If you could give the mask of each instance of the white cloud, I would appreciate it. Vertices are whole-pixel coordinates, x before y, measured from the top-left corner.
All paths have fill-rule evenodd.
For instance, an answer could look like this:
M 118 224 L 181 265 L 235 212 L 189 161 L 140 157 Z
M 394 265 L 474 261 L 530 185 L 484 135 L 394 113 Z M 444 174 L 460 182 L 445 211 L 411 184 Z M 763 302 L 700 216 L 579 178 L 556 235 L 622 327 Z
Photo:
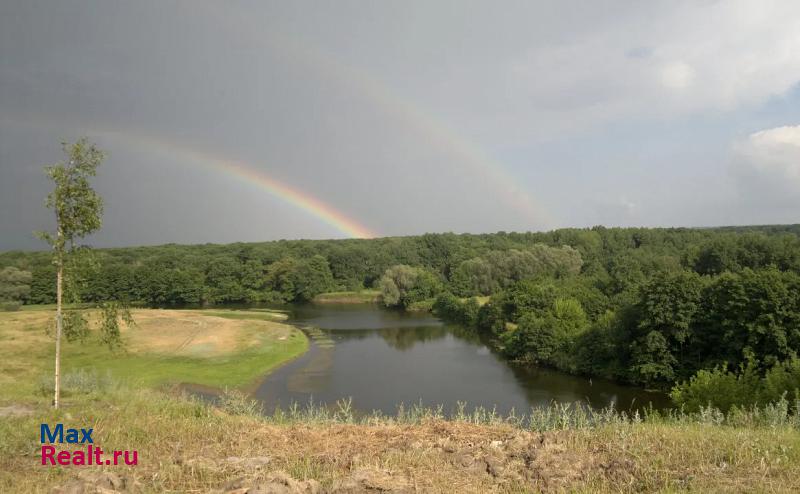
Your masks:
M 779 203 L 800 206 L 800 125 L 795 126 L 786 126 L 763 130 L 752 134 L 742 141 L 735 144 L 734 151 L 736 158 L 734 165 L 734 172 L 738 180 L 740 190 L 749 195 L 748 199 L 757 202 Z
M 440 71 L 440 76 L 458 80 L 458 84 L 440 85 L 448 89 L 430 100 L 452 121 L 471 124 L 496 137 L 492 129 L 516 129 L 523 139 L 606 123 L 622 118 L 637 117 L 666 119 L 699 113 L 724 112 L 761 104 L 770 98 L 784 94 L 800 82 L 800 1 L 759 1 L 689 2 L 642 2 L 600 19 L 572 26 L 566 21 L 560 26 L 568 35 L 543 42 L 532 33 L 548 27 L 538 25 L 533 13 L 527 32 L 516 32 L 520 47 L 498 50 L 496 59 L 484 65 Z M 480 43 L 492 45 L 496 40 L 476 37 Z
M 695 77 L 695 71 L 690 65 L 681 61 L 664 64 L 661 69 L 661 77 L 662 83 L 667 89 L 682 90 L 687 89 L 692 83 Z

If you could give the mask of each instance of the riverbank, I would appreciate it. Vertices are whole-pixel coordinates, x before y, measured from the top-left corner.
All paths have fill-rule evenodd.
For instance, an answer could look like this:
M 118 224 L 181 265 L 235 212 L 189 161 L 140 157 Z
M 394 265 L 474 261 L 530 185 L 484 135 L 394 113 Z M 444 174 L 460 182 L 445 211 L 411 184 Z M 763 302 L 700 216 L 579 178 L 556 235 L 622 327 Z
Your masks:
M 351 291 L 329 292 L 320 294 L 313 298 L 313 302 L 323 304 L 329 303 L 342 304 L 355 304 L 374 303 L 378 302 L 380 293 L 379 290 L 366 289 L 358 291 Z
M 468 410 L 446 419 L 436 410 L 409 407 L 392 416 L 358 416 L 345 401 L 336 408 L 290 408 L 264 416 L 259 404 L 238 393 L 226 393 L 216 406 L 181 394 L 163 385 L 186 380 L 219 387 L 241 383 L 305 349 L 306 341 L 295 328 L 269 319 L 280 316 L 254 311 L 151 311 L 135 311 L 138 327 L 130 329 L 127 353 L 112 354 L 97 344 L 65 344 L 63 408 L 57 411 L 50 409 L 49 373 L 52 365 L 52 343 L 42 330 L 52 314 L 43 310 L 0 314 L 0 492 L 226 492 L 259 488 L 271 492 L 547 492 L 732 491 L 790 492 L 800 490 L 800 421 L 783 407 L 726 417 L 712 410 L 698 415 L 632 417 L 608 411 L 587 415 L 583 408 L 551 407 L 525 419 Z M 138 466 L 42 467 L 39 428 L 42 423 L 94 429 L 94 443 L 105 450 L 137 450 Z M 68 450 L 80 449 L 82 445 L 65 445 Z
M 700 492 L 796 492 L 800 487 L 800 431 L 797 425 L 766 415 L 749 425 L 731 425 L 717 420 L 714 415 L 666 419 L 628 420 L 609 414 L 595 423 L 563 421 L 570 413 L 555 414 L 533 426 L 485 417 L 466 416 L 445 421 L 433 411 L 409 411 L 401 417 L 357 420 L 344 408 L 334 412 L 318 410 L 288 412 L 264 417 L 235 401 L 222 408 L 155 390 L 97 386 L 73 395 L 61 411 L 52 411 L 42 402 L 18 405 L 14 414 L 0 412 L 0 492 L 40 492 L 106 492 L 246 492 L 260 488 L 264 492 L 615 492 L 691 491 Z M 138 466 L 43 467 L 40 463 L 39 424 L 61 422 L 76 427 L 93 428 L 95 444 L 107 450 L 137 450 Z
M 64 342 L 62 349 L 62 371 L 64 375 L 96 375 L 130 384 L 134 388 L 167 385 L 185 382 L 220 388 L 246 386 L 256 381 L 269 371 L 305 352 L 308 347 L 307 338 L 299 329 L 280 321 L 286 318 L 285 314 L 268 311 L 241 311 L 218 309 L 210 311 L 139 309 L 132 311 L 136 324 L 134 328 L 122 327 L 122 336 L 126 344 L 124 349 L 113 352 L 98 342 L 93 334 L 84 342 Z M 26 396 L 38 395 L 45 401 L 50 398 L 47 390 L 52 387 L 54 341 L 44 333 L 55 315 L 52 310 L 28 310 L 16 312 L 0 312 L 0 402 Z

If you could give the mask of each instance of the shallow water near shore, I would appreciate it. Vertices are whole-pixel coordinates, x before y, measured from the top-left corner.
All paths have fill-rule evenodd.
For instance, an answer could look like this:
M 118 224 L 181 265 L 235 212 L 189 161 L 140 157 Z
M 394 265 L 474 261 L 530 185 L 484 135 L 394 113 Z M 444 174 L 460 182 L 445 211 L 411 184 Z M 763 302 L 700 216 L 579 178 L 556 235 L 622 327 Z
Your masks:
M 581 402 L 595 409 L 613 406 L 620 411 L 640 410 L 651 404 L 656 410 L 671 406 L 669 398 L 664 394 L 602 380 L 575 376 L 552 370 L 512 364 L 496 354 L 472 331 L 442 322 L 428 313 L 408 313 L 386 310 L 374 304 L 326 304 L 290 307 L 290 323 L 303 327 L 312 343 L 307 353 L 271 373 L 252 392 L 268 413 L 278 407 L 286 408 L 292 404 L 334 405 L 340 399 L 352 399 L 353 409 L 362 412 L 380 411 L 385 414 L 395 415 L 401 402 L 406 407 L 419 404 L 429 407 L 442 406 L 445 413 L 455 411 L 462 402 L 468 411 L 479 406 L 507 415 L 512 409 L 518 414 L 525 414 L 533 407 L 547 406 L 553 402 Z

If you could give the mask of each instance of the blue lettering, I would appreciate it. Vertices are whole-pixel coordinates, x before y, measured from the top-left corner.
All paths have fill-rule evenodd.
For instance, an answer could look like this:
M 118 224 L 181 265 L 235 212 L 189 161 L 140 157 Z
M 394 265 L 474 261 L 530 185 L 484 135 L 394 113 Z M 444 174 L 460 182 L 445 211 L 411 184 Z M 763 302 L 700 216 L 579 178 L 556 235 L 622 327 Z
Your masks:
M 41 443 L 45 443 L 45 438 L 47 438 L 47 442 L 52 443 L 57 442 L 62 443 L 63 441 L 63 424 L 58 423 L 52 432 L 47 424 L 41 424 L 40 433 Z M 56 437 L 58 440 L 56 441 Z
M 67 443 L 77 443 L 79 442 L 78 437 L 78 431 L 75 429 L 67 429 L 66 440 Z
M 81 429 L 82 436 L 81 443 L 83 443 L 87 442 L 93 444 L 93 440 L 91 436 L 93 432 L 92 428 L 88 429 Z
M 40 439 L 41 443 L 56 443 L 64 443 L 64 428 L 63 424 L 59 423 L 51 430 L 48 424 L 41 424 L 40 429 Z M 93 429 L 75 429 L 71 428 L 66 430 L 66 443 L 86 443 L 93 444 L 94 442 L 92 437 Z

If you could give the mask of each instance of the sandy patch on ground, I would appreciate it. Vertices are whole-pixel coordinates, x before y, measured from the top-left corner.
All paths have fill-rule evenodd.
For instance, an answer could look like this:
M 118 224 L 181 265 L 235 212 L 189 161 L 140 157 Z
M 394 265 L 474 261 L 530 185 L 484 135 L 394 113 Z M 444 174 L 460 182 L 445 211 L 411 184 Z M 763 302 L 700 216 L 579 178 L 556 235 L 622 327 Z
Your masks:
M 7 417 L 12 417 L 25 416 L 33 414 L 34 410 L 30 407 L 26 405 L 12 404 L 12 405 L 0 407 L 0 418 Z
M 204 357 L 222 356 L 262 345 L 267 342 L 285 339 L 291 335 L 292 327 L 278 322 L 254 319 L 229 319 L 224 317 L 205 315 L 200 311 L 138 309 L 131 312 L 137 325 L 132 328 L 122 327 L 123 336 L 128 342 L 128 351 L 169 355 Z M 54 311 L 21 311 L 0 314 L 0 343 L 6 353 L 30 348 L 32 343 L 45 344 L 53 342 L 45 330 L 53 325 Z M 96 320 L 89 311 L 92 327 L 96 327 Z M 12 373 L 14 369 L 4 369 Z
M 136 338 L 131 338 L 131 351 L 175 355 L 211 357 L 229 354 L 262 344 L 266 339 L 273 340 L 287 337 L 291 332 L 291 327 L 283 324 L 267 321 L 243 319 L 229 319 L 221 317 L 203 315 L 201 311 L 155 310 L 136 310 L 133 314 L 137 327 L 126 329 L 125 333 L 135 333 Z

